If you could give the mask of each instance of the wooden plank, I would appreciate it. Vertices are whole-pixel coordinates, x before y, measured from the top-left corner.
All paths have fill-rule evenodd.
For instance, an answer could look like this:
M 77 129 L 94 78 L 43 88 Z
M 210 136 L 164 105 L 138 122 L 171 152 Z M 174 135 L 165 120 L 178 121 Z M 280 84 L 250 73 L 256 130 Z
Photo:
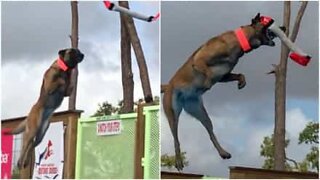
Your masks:
M 263 169 L 261 169 L 244 167 L 240 167 L 232 166 L 233 167 L 229 167 L 230 171 L 229 179 L 234 179 L 318 179 L 319 175 L 320 174 L 308 172 L 304 173 L 300 172 L 284 171 L 280 171 Z
M 135 152 L 135 163 L 134 178 L 137 179 L 143 179 L 143 172 L 142 159 L 144 156 L 144 140 L 145 122 L 145 117 L 143 114 L 143 109 L 144 105 L 139 103 L 137 112 L 138 112 L 136 125 L 136 129 Z
M 76 150 L 77 130 L 77 121 L 79 117 L 78 115 L 74 114 L 72 114 L 72 115 L 68 117 L 68 121 L 65 133 L 65 157 L 64 178 L 69 179 L 74 179 L 75 177 L 75 168 L 76 154 Z
M 201 179 L 205 176 L 204 175 L 196 174 L 187 173 L 171 172 L 161 171 L 161 179 Z

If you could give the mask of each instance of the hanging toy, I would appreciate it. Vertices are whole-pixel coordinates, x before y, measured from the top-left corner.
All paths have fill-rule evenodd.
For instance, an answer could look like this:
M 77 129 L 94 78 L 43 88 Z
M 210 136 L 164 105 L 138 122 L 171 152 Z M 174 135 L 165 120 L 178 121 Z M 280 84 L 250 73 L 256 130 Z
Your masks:
M 120 6 L 116 4 L 109 1 L 103 1 L 106 8 L 112 11 L 115 11 L 126 14 L 132 17 L 149 22 L 155 21 L 160 17 L 160 13 L 158 13 L 154 16 L 147 16 L 130 10 L 126 8 Z
M 261 16 L 260 21 L 263 25 L 268 27 L 277 37 L 279 37 L 282 42 L 289 48 L 292 53 L 289 56 L 292 60 L 299 64 L 303 66 L 307 66 L 311 59 L 311 56 L 310 56 L 303 51 L 293 43 L 279 27 L 274 21 L 273 19 L 267 16 Z

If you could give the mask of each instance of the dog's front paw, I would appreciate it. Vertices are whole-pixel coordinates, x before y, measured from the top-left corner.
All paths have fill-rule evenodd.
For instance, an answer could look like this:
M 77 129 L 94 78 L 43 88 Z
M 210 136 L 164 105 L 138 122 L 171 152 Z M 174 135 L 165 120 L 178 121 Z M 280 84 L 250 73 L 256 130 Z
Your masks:
M 243 74 L 239 74 L 238 87 L 238 89 L 241 89 L 245 87 L 246 86 L 246 82 L 245 77 Z

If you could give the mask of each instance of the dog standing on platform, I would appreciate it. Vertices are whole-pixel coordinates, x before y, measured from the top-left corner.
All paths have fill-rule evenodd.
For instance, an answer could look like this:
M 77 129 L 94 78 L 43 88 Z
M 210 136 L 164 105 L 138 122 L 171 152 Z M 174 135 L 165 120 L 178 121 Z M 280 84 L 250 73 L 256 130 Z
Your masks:
M 45 73 L 44 75 L 39 98 L 37 102 L 33 106 L 26 119 L 21 123 L 13 130 L 4 134 L 18 134 L 24 131 L 23 140 L 23 145 L 20 156 L 18 162 L 18 168 L 24 168 L 30 163 L 31 155 L 34 149 L 42 140 L 49 126 L 49 120 L 51 116 L 57 108 L 62 104 L 63 98 L 70 95 L 73 89 L 72 85 L 70 83 L 72 69 L 76 67 L 78 63 L 79 63 L 83 60 L 84 56 L 78 49 L 70 48 L 58 51 L 59 57 L 50 67 Z
M 246 53 L 263 45 L 272 46 L 276 45 L 273 41 L 275 35 L 269 31 L 262 21 L 259 12 L 252 21 L 250 25 L 243 26 L 239 29 L 249 48 L 244 49 L 235 31 L 229 31 L 212 38 L 195 51 L 171 79 L 168 84 L 161 86 L 161 90 L 164 94 L 163 99 L 163 106 L 166 117 L 167 117 L 174 141 L 176 160 L 175 166 L 179 171 L 183 169 L 183 161 L 181 157 L 180 143 L 178 137 L 178 124 L 180 114 L 183 108 L 186 112 L 200 121 L 207 131 L 213 144 L 222 158 L 227 159 L 231 158 L 231 154 L 226 151 L 219 143 L 213 131 L 212 123 L 203 104 L 202 95 L 213 86 L 216 82 L 223 82 L 238 81 L 238 89 L 242 89 L 246 85 L 245 76 L 241 74 L 235 74 L 231 72 L 242 56 Z M 285 30 L 282 26 L 281 30 Z

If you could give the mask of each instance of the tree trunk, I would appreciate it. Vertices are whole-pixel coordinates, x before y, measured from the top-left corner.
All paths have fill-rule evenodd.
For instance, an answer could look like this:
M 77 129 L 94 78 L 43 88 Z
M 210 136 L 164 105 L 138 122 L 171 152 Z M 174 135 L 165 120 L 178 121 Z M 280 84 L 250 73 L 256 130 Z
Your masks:
M 70 39 L 71 39 L 71 44 L 72 48 L 78 48 L 78 4 L 77 6 L 78 2 L 76 1 L 71 1 L 72 22 L 72 27 Z M 74 87 L 71 94 L 69 98 L 69 104 L 68 109 L 71 110 L 75 110 L 76 104 L 77 86 L 78 71 L 78 67 L 75 67 L 72 71 L 70 84 Z
M 131 58 L 131 48 L 130 39 L 126 25 L 125 26 L 124 16 L 128 16 L 127 15 L 120 13 L 121 29 L 121 65 L 122 77 L 123 97 L 123 106 L 121 110 L 120 109 L 121 113 L 126 113 L 133 112 L 134 102 L 134 85 L 132 69 Z M 128 2 L 126 1 L 119 1 L 119 5 L 123 7 L 128 8 Z
M 287 64 L 288 58 L 290 50 L 282 43 L 281 48 L 281 55 L 280 64 L 276 66 L 274 71 L 276 80 L 275 83 L 275 114 L 274 143 L 275 147 L 274 158 L 274 170 L 285 170 L 285 163 L 286 159 L 285 150 L 285 129 L 286 107 L 286 86 Z M 290 38 L 293 43 L 297 36 L 299 29 L 301 20 L 308 2 L 302 2 L 302 4 L 297 15 L 293 29 L 293 32 Z M 290 17 L 291 12 L 290 1 L 284 1 L 284 25 L 286 28 L 286 34 L 288 37 L 289 33 Z
M 151 90 L 149 78 L 148 71 L 144 55 L 142 48 L 134 23 L 133 18 L 129 16 L 124 16 L 124 20 L 129 33 L 131 43 L 133 47 L 136 57 L 139 68 L 140 73 L 140 77 L 143 91 L 144 95 L 144 100 L 147 102 L 145 103 L 153 102 L 153 98 Z

